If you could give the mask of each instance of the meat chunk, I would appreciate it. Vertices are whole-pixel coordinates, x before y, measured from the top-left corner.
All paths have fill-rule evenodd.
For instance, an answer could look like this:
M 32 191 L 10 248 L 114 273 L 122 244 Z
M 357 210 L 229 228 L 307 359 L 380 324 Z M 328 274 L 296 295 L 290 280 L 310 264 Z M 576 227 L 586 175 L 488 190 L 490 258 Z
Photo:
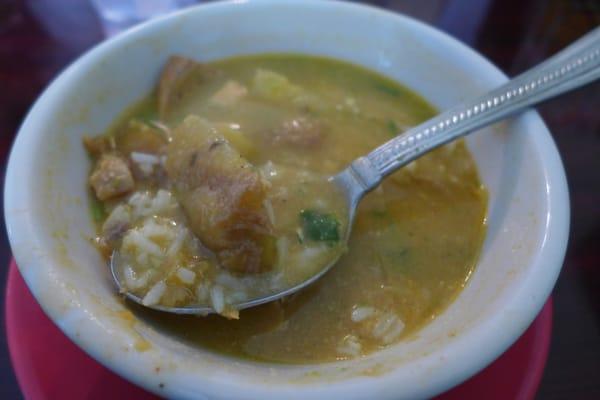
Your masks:
M 103 154 L 96 164 L 93 173 L 90 175 L 89 182 L 95 193 L 97 198 L 102 201 L 130 192 L 134 187 L 134 181 L 130 170 L 126 162 L 121 158 L 115 155 L 109 154 Z
M 209 68 L 198 62 L 188 58 L 180 56 L 171 56 L 167 62 L 159 78 L 157 97 L 158 102 L 157 107 L 160 119 L 163 119 L 167 117 L 170 111 L 174 109 L 184 96 L 184 92 L 189 83 L 195 80 L 201 81 L 214 73 Z
M 287 144 L 296 147 L 312 149 L 322 144 L 325 128 L 323 124 L 311 118 L 302 116 L 284 122 L 281 127 L 280 127 L 275 130 L 273 139 L 275 143 Z
M 221 264 L 227 269 L 238 272 L 258 272 L 270 268 L 275 258 L 275 249 L 271 225 L 264 204 L 268 185 L 254 167 L 244 159 L 214 127 L 204 120 L 197 117 L 188 117 L 174 130 L 172 140 L 167 149 L 167 157 L 166 168 L 169 178 L 174 184 L 176 195 L 189 220 L 191 228 L 196 235 L 207 247 L 215 252 Z

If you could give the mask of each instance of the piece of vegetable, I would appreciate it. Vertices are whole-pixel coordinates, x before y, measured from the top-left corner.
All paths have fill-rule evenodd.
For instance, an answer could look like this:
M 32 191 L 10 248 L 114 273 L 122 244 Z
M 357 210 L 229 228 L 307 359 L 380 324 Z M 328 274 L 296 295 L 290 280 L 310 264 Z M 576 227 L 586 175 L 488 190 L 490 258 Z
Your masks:
M 292 99 L 302 94 L 302 89 L 298 86 L 290 82 L 284 75 L 268 70 L 258 69 L 255 74 L 253 82 L 253 91 L 260 96 L 272 100 L 283 100 Z
M 90 203 L 90 210 L 94 221 L 98 223 L 104 220 L 106 216 L 106 213 L 103 204 L 99 201 L 98 201 L 94 198 L 93 197 Z
M 397 125 L 394 120 L 389 120 L 387 124 L 387 127 L 390 133 L 394 136 L 395 136 L 399 133 L 399 129 Z
M 313 210 L 302 210 L 300 213 L 300 217 L 304 234 L 305 237 L 315 241 L 336 242 L 340 240 L 339 229 L 340 224 L 334 215 Z
M 290 101 L 295 105 L 310 110 L 319 110 L 325 107 L 321 100 L 313 94 L 308 92 L 301 87 L 289 81 L 287 77 L 281 74 L 268 70 L 258 69 L 253 79 L 251 90 L 258 96 L 264 99 L 275 102 Z

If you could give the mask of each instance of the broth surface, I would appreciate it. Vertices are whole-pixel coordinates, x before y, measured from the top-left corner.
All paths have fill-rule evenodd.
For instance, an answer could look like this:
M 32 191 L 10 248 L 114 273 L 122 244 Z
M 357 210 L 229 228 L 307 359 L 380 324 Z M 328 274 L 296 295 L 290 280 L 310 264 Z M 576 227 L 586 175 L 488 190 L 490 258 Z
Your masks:
M 337 251 L 346 251 L 337 265 L 312 287 L 283 300 L 240 312 L 238 320 L 229 320 L 217 315 L 190 317 L 154 312 L 132 304 L 132 309 L 140 318 L 186 342 L 238 357 L 287 363 L 322 362 L 357 357 L 387 346 L 412 334 L 433 319 L 448 306 L 464 286 L 473 270 L 484 238 L 487 193 L 478 176 L 475 164 L 464 143 L 460 141 L 447 145 L 419 159 L 387 178 L 379 188 L 366 196 L 360 204 L 347 250 L 325 243 L 319 245 L 330 256 Z M 297 211 L 307 209 L 305 202 L 320 199 L 327 203 L 323 209 L 335 216 L 342 227 L 345 223 L 339 200 L 324 188 L 321 178 L 337 173 L 355 159 L 410 127 L 435 115 L 435 110 L 418 95 L 388 79 L 359 67 L 329 59 L 296 55 L 260 55 L 228 59 L 203 65 L 204 69 L 186 78 L 185 90 L 175 94 L 167 108 L 156 92 L 125 112 L 106 135 L 115 139 L 119 152 L 140 151 L 136 134 L 131 134 L 131 123 L 155 121 L 175 131 L 192 116 L 207 121 L 251 164 L 269 178 L 269 194 L 275 219 L 285 227 L 286 247 L 277 246 L 277 253 L 295 254 L 305 248 L 306 227 L 292 235 L 303 222 Z M 145 183 L 136 182 L 136 190 L 145 189 L 156 191 L 161 185 L 151 180 Z M 115 200 L 101 202 L 107 212 L 115 209 Z M 298 260 L 290 270 L 291 277 L 302 263 Z M 319 182 L 307 186 L 298 182 Z M 99 217 L 100 230 L 105 217 Z

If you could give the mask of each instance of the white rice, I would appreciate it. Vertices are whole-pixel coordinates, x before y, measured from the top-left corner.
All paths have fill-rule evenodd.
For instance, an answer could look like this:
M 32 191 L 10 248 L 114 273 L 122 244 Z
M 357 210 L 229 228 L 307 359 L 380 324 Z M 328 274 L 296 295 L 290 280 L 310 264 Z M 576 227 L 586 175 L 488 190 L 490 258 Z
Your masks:
M 360 322 L 374 315 L 376 310 L 372 307 L 368 307 L 362 306 L 364 307 L 357 307 L 353 309 L 351 314 L 351 318 L 353 322 Z
M 155 215 L 163 215 L 172 211 L 178 206 L 171 193 L 165 190 L 161 189 L 153 197 L 149 192 L 143 191 L 134 193 L 129 199 L 128 202 L 132 209 L 132 214 L 134 218 L 140 218 Z
M 337 347 L 337 352 L 340 354 L 349 356 L 354 357 L 359 356 L 362 349 L 362 346 L 358 339 L 355 335 L 347 335 Z
M 160 188 L 157 192 L 152 202 L 152 206 L 155 210 L 160 211 L 164 211 L 169 209 L 176 205 L 173 195 L 168 191 Z
M 142 164 L 155 165 L 160 163 L 160 158 L 156 155 L 138 152 L 131 152 L 130 156 L 132 160 L 133 161 L 138 164 Z
M 142 301 L 142 304 L 146 306 L 154 305 L 159 303 L 167 288 L 167 287 L 164 281 L 159 281 L 147 292 Z
M 172 239 L 175 235 L 175 229 L 171 226 L 163 224 L 158 224 L 153 218 L 149 218 L 144 221 L 142 226 L 139 230 L 141 234 L 147 238 L 161 238 Z
M 384 344 L 389 344 L 396 340 L 402 333 L 404 330 L 405 326 L 404 322 L 399 319 L 397 319 L 393 325 L 390 328 L 387 333 L 383 336 L 382 340 Z
M 128 225 L 131 221 L 131 214 L 129 208 L 125 205 L 121 204 L 114 208 L 103 224 L 102 229 L 103 235 L 110 236 L 111 232 L 117 229 L 122 226 Z
M 151 207 L 151 198 L 149 193 L 144 191 L 134 192 L 128 199 L 128 204 L 132 206 L 134 216 L 137 218 L 147 215 L 145 212 L 145 210 Z
M 147 253 L 143 252 L 139 252 L 135 257 L 135 262 L 139 265 L 143 266 L 147 268 L 150 267 L 155 266 L 156 263 L 152 263 L 152 265 L 150 265 L 150 260 L 151 258 Z
M 221 272 L 223 273 L 219 273 L 215 279 L 215 282 L 223 286 L 233 290 L 241 290 L 245 287 L 242 280 L 231 275 L 225 272 Z
M 185 284 L 193 284 L 196 278 L 196 274 L 195 272 L 183 267 L 179 267 L 181 268 L 178 268 L 176 274 L 180 281 L 184 283 Z
M 184 228 L 180 227 L 176 234 L 175 238 L 171 243 L 166 253 L 166 257 L 171 257 L 177 254 L 182 247 L 186 238 L 187 234 L 187 230 Z
M 142 298 L 145 305 L 159 304 L 167 292 L 169 300 L 195 298 L 199 304 L 211 304 L 214 311 L 230 318 L 237 318 L 237 313 L 229 306 L 246 300 L 256 292 L 280 289 L 284 283 L 281 274 L 271 276 L 267 279 L 248 276 L 240 278 L 223 271 L 216 276 L 214 282 L 205 282 L 194 267 L 184 263 L 174 264 L 182 248 L 187 246 L 194 247 L 196 241 L 186 228 L 177 222 L 179 214 L 174 214 L 178 206 L 172 194 L 166 190 L 159 190 L 154 194 L 148 191 L 137 192 L 130 196 L 126 204 L 120 206 L 119 210 L 114 211 L 114 218 L 120 221 L 127 219 L 130 225 L 136 226 L 125 233 L 121 246 L 121 254 L 127 269 L 124 278 L 129 289 L 147 289 L 156 278 L 162 277 L 164 272 L 160 268 L 165 265 L 175 265 L 174 274 L 177 284 L 168 287 L 164 280 L 150 288 Z M 277 242 L 278 255 L 280 263 L 288 257 L 289 239 L 281 237 Z M 309 261 L 327 247 L 310 246 L 304 254 L 305 261 Z M 272 220 L 274 218 L 272 204 L 266 203 L 265 206 Z
M 162 252 L 160 247 L 155 243 L 143 235 L 139 230 L 135 229 L 128 231 L 123 240 L 122 248 L 126 250 L 131 249 L 137 249 L 140 254 L 141 253 L 158 257 L 162 256 Z
M 373 337 L 377 339 L 382 339 L 394 325 L 398 319 L 396 315 L 391 313 L 387 313 L 380 316 L 372 331 Z
M 306 246 L 299 251 L 295 256 L 299 260 L 294 264 L 300 267 L 309 267 L 314 266 L 315 259 L 327 251 L 327 245 L 322 245 Z
M 220 285 L 214 285 L 210 291 L 210 296 L 212 305 L 215 312 L 220 313 L 224 312 L 225 305 L 225 301 L 223 289 Z
M 385 312 L 383 313 L 373 307 L 365 306 L 355 306 L 351 314 L 351 318 L 353 322 L 360 323 L 368 319 L 375 322 L 370 335 L 375 339 L 379 340 L 384 344 L 388 344 L 393 342 L 401 335 L 404 330 L 405 326 L 404 322 L 395 314 L 391 312 Z
M 150 275 L 149 270 L 141 274 L 136 273 L 131 266 L 126 266 L 124 269 L 125 285 L 126 283 L 127 288 L 134 290 L 147 286 Z
M 131 152 L 130 157 L 134 163 L 138 166 L 139 170 L 146 176 L 150 176 L 154 171 L 154 166 L 160 164 L 160 159 L 158 156 L 151 154 L 136 152 Z

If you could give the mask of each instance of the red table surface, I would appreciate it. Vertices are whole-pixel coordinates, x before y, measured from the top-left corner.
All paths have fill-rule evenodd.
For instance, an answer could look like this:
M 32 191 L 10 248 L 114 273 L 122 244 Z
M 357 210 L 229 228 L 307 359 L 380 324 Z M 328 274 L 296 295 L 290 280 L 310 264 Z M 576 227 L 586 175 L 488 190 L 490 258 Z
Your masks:
M 6 294 L 6 325 L 8 342 L 12 364 L 20 387 L 26 399 L 31 400 L 59 399 L 63 400 L 80 399 L 96 400 L 115 399 L 157 399 L 153 395 L 119 377 L 92 359 L 74 344 L 49 320 L 29 291 L 15 264 L 11 261 Z M 463 400 L 472 399 L 503 400 L 507 399 L 522 400 L 533 399 L 538 388 L 547 358 L 551 335 L 552 317 L 552 300 L 549 299 L 538 316 L 529 328 L 513 346 L 493 363 L 481 372 L 457 387 L 439 396 L 437 400 Z

